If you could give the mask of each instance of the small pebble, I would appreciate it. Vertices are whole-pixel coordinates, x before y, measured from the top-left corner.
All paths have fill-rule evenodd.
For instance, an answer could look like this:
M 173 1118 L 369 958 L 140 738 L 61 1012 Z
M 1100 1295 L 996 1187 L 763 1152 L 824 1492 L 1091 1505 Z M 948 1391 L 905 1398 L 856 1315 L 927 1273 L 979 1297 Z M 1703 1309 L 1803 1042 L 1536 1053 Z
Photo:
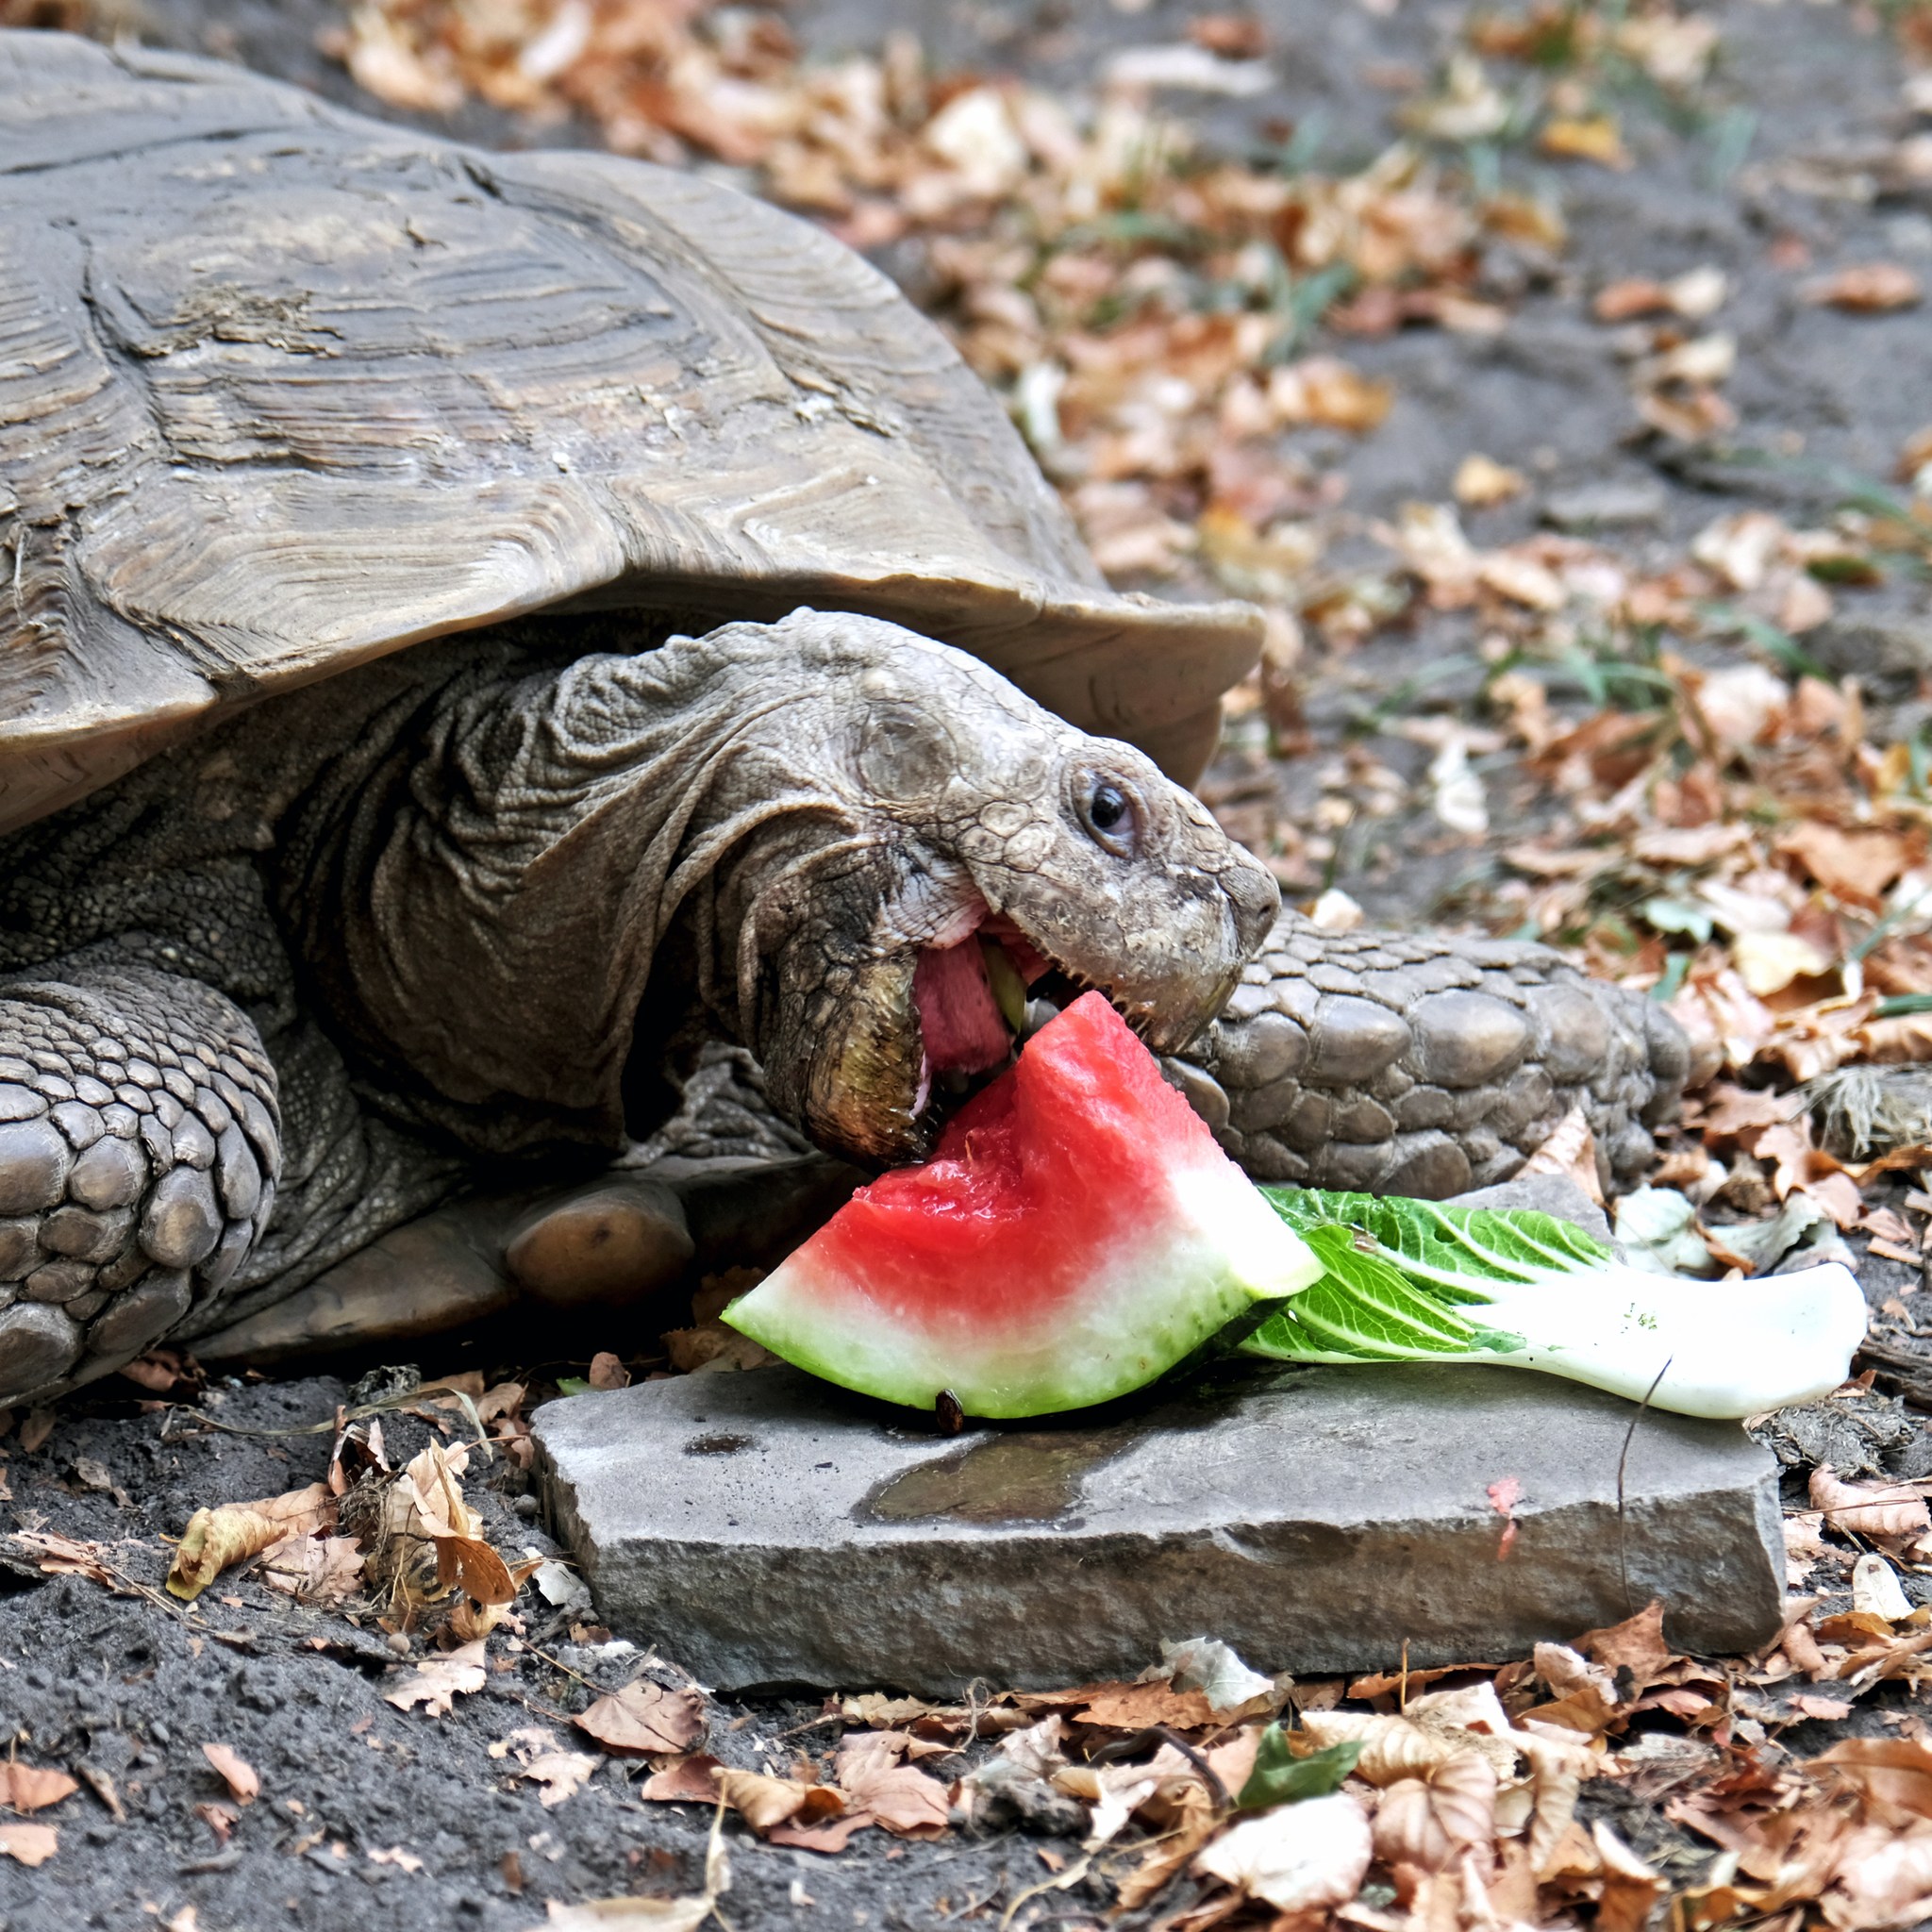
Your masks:
M 391 1633 L 387 1640 L 387 1647 L 394 1654 L 400 1657 L 406 1657 L 409 1654 L 411 1646 L 408 1637 L 401 1631 Z

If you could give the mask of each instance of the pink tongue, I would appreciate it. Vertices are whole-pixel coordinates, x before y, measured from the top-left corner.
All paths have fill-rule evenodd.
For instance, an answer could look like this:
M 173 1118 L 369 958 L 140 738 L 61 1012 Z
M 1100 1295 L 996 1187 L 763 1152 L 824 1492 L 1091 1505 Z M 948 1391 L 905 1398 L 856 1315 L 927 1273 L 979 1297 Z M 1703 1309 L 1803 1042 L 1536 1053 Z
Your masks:
M 977 1073 L 1000 1064 L 1008 1051 L 1011 1039 L 991 990 L 976 935 L 952 947 L 921 951 L 915 970 L 914 991 L 926 1056 L 933 1072 Z

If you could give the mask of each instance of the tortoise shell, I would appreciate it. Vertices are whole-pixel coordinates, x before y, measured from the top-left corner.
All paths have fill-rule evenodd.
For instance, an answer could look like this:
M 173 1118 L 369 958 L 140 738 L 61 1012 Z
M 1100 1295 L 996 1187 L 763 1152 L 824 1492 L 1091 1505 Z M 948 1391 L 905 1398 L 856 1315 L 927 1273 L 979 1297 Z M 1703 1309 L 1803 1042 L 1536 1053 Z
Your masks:
M 1186 779 L 1212 749 L 1219 694 L 1256 660 L 1259 614 L 1244 604 L 1180 606 L 1110 591 L 996 400 L 885 276 L 818 228 L 704 177 L 590 152 L 488 154 L 360 117 L 219 62 L 42 33 L 0 33 L 0 831 L 68 804 L 240 706 L 434 637 L 552 607 L 639 608 L 687 630 L 811 606 L 877 614 L 974 653 L 1077 726 L 1134 741 Z

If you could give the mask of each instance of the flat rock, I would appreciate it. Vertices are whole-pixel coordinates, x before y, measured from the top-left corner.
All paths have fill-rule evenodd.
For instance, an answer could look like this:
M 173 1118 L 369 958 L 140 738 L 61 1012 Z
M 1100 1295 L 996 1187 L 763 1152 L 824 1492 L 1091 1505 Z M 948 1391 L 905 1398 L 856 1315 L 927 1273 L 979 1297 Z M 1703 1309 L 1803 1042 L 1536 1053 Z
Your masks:
M 1055 1424 L 979 1424 L 943 1440 L 914 1414 L 854 1397 L 787 1367 L 681 1376 L 546 1404 L 532 1419 L 549 1519 L 579 1558 L 604 1621 L 723 1689 L 790 1684 L 956 1695 L 974 1681 L 1041 1689 L 1139 1673 L 1167 1639 L 1216 1635 L 1258 1669 L 1321 1674 L 1393 1665 L 1406 1640 L 1411 1664 L 1499 1660 L 1622 1618 L 1660 1595 L 1675 1643 L 1714 1654 L 1757 1647 L 1779 1628 L 1784 1558 L 1774 1459 L 1737 1425 L 1669 1416 L 1557 1380 L 1508 1370 L 1418 1365 L 1319 1368 L 1256 1365 Z M 1512 1546 L 1491 1497 L 1520 1485 Z M 1634 1418 L 1620 1529 L 1618 1460 Z

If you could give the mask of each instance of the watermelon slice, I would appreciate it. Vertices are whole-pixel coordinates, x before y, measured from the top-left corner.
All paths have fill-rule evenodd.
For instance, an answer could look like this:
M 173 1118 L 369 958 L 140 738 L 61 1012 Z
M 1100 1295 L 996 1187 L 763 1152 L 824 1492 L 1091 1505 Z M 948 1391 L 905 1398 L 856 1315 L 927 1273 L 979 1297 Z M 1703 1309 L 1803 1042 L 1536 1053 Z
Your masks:
M 1031 1038 L 1014 1066 L 963 1106 L 947 1125 L 930 1164 L 891 1172 L 867 1187 L 771 1275 L 725 1309 L 724 1320 L 793 1364 L 854 1391 L 927 1409 L 948 1390 L 968 1415 L 1026 1417 L 1103 1402 L 1152 1381 L 1242 1314 L 1304 1289 L 1322 1274 L 1322 1263 L 1267 1206 L 1102 994 L 1088 992 Z

